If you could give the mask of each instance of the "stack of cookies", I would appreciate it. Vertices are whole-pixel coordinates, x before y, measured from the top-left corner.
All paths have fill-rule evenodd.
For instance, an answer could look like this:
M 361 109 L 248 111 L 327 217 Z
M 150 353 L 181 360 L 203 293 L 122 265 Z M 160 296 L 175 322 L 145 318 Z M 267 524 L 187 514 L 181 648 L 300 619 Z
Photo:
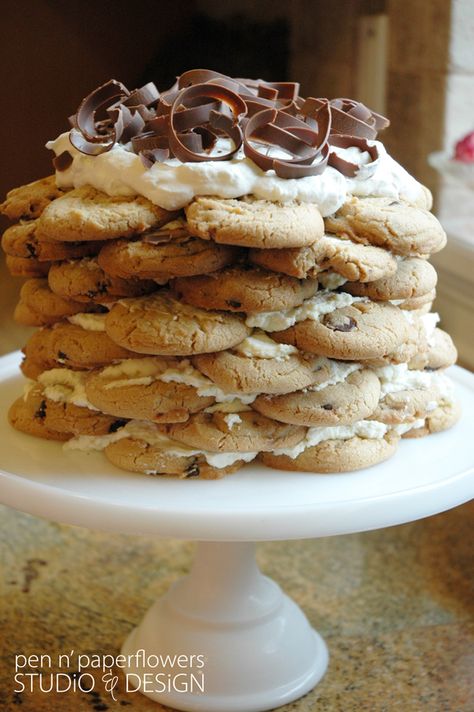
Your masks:
M 177 85 L 163 95 L 148 86 L 130 93 L 122 86 L 109 96 L 109 123 L 97 115 L 99 102 L 84 120 L 85 109 L 108 93 L 102 86 L 80 105 L 73 128 L 52 144 L 57 174 L 11 191 L 0 209 L 15 223 L 3 234 L 2 244 L 11 274 L 26 278 L 14 316 L 21 324 L 38 327 L 24 348 L 23 373 L 30 380 L 23 395 L 9 408 L 12 427 L 31 435 L 66 442 L 65 449 L 101 450 L 115 466 L 134 472 L 179 477 L 219 478 L 255 459 L 273 468 L 324 473 L 356 470 L 390 458 L 402 438 L 423 436 L 450 427 L 460 415 L 444 370 L 457 360 L 451 337 L 437 327 L 438 316 L 431 312 L 437 273 L 426 259 L 445 245 L 446 235 L 432 213 L 430 192 L 405 173 L 372 137 L 358 138 L 346 130 L 331 132 L 338 112 L 370 128 L 381 118 L 352 101 L 352 111 L 334 101 L 301 99 L 293 87 L 291 100 L 286 85 L 230 79 L 203 70 L 183 75 Z M 115 111 L 125 106 L 131 117 L 142 119 L 120 138 Z M 128 171 L 139 175 L 143 192 L 127 181 Z M 204 107 L 209 109 L 206 121 L 195 115 Z M 239 179 L 247 170 L 253 189 Z M 274 106 L 262 131 L 267 104 Z M 199 151 L 186 139 L 198 135 Z M 284 145 L 274 137 L 286 133 Z M 116 132 L 110 145 L 111 125 Z

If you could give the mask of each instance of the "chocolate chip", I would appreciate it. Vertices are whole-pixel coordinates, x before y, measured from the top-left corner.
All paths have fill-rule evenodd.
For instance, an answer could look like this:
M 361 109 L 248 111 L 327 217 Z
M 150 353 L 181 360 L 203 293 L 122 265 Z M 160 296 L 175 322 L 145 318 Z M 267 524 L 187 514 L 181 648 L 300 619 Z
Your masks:
M 31 257 L 35 258 L 37 255 L 35 246 L 31 243 L 27 242 L 29 243 L 26 243 L 26 247 Z
M 357 328 L 357 322 L 351 317 L 344 316 L 339 320 L 332 324 L 329 320 L 326 324 L 327 328 L 335 331 L 344 332 L 348 332 L 356 328 Z
M 109 310 L 106 306 L 99 304 L 98 304 L 94 306 L 94 312 L 97 313 L 102 314 L 107 313 L 110 311 Z
M 97 286 L 97 294 L 106 294 L 108 290 L 108 286 L 107 282 L 99 282 Z
M 39 419 L 42 420 L 46 417 L 46 410 L 47 406 L 45 400 L 42 400 L 39 407 L 36 412 L 35 411 L 34 417 Z
M 433 372 L 439 370 L 439 367 L 435 367 L 426 366 L 423 370 L 427 372 Z
M 117 419 L 110 424 L 108 431 L 109 433 L 113 433 L 120 429 L 122 427 L 127 423 L 127 419 Z
M 327 411 L 333 410 L 334 406 L 332 404 L 328 403 L 321 406 L 324 410 L 329 410 Z
M 240 301 L 234 300 L 226 300 L 226 304 L 234 308 L 239 308 L 243 305 L 242 304 Z
M 185 474 L 185 478 L 195 477 L 199 476 L 200 472 L 200 470 L 199 465 L 196 463 L 198 462 L 194 462 L 186 469 Z
M 68 357 L 66 353 L 62 351 L 58 351 L 57 354 L 57 359 L 61 361 L 62 360 L 68 360 Z

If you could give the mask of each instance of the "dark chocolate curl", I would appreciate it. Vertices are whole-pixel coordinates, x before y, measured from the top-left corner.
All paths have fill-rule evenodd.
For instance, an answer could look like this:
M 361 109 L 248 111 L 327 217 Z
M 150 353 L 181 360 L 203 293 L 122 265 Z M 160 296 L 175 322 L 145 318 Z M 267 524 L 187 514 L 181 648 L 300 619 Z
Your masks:
M 343 148 L 348 148 L 352 146 L 357 146 L 360 150 L 368 152 L 372 160 L 369 164 L 357 164 L 346 160 L 337 155 L 334 151 L 330 151 L 328 164 L 347 177 L 354 177 L 361 168 L 365 169 L 367 177 L 373 174 L 377 168 L 379 155 L 377 147 L 369 145 L 366 139 L 353 136 L 335 135 L 331 135 L 329 139 L 329 144 Z

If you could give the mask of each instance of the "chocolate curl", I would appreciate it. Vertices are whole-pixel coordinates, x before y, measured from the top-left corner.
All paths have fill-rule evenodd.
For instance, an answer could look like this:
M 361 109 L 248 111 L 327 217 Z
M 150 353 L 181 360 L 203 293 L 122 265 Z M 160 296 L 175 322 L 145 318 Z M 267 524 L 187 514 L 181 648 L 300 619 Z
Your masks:
M 330 100 L 333 117 L 332 133 L 356 136 L 362 138 L 375 139 L 379 130 L 386 128 L 389 124 L 388 119 L 372 111 L 362 103 L 351 99 L 343 98 Z
M 160 93 L 153 82 L 149 82 L 141 88 L 133 90 L 129 95 L 122 103 L 130 108 L 134 108 L 139 109 L 140 106 L 148 107 L 157 102 L 160 96 Z
M 73 128 L 70 134 L 70 140 L 73 146 L 83 153 L 94 155 L 110 150 L 117 139 L 116 126 L 111 120 L 96 121 L 96 116 L 110 108 L 117 106 L 121 99 L 129 95 L 129 91 L 122 83 L 115 80 L 111 80 L 99 87 L 83 99 L 76 114 L 72 119 Z
M 196 84 L 180 91 L 172 105 L 168 120 L 168 130 L 169 146 L 175 157 L 182 162 L 211 161 L 216 160 L 220 161 L 230 159 L 240 147 L 242 143 L 242 131 L 238 122 L 246 113 L 246 105 L 239 95 L 222 85 L 208 84 Z M 217 112 L 210 103 L 204 103 L 203 115 L 207 114 L 209 123 L 212 128 L 220 130 L 234 142 L 234 149 L 225 154 L 213 156 L 188 148 L 184 140 L 184 134 L 178 132 L 190 127 L 189 123 L 192 110 L 187 108 L 186 104 L 197 100 L 206 102 L 209 98 L 226 105 Z M 225 106 L 230 109 L 231 115 L 225 113 Z M 194 108 L 200 109 L 203 107 L 199 106 Z
M 265 171 L 273 169 L 278 176 L 285 178 L 297 178 L 321 174 L 327 164 L 329 149 L 327 144 L 331 115 L 329 104 L 327 101 L 317 113 L 318 129 L 313 128 L 300 119 L 285 112 L 274 109 L 266 109 L 256 114 L 248 120 L 244 132 L 244 154 Z M 255 142 L 265 144 L 270 147 L 279 147 L 294 157 L 290 159 L 275 158 L 262 153 L 253 146 Z
M 151 168 L 156 162 L 162 162 L 169 158 L 169 149 L 146 149 L 139 152 L 138 154 L 144 167 L 147 169 Z
M 346 160 L 337 155 L 334 151 L 330 151 L 328 164 L 347 177 L 355 177 L 359 170 L 364 170 L 366 178 L 373 175 L 378 165 L 379 153 L 377 147 L 369 145 L 367 139 L 354 136 L 334 135 L 329 136 L 329 144 L 346 149 L 354 145 L 363 151 L 367 151 L 371 157 L 372 161 L 368 164 L 357 164 Z

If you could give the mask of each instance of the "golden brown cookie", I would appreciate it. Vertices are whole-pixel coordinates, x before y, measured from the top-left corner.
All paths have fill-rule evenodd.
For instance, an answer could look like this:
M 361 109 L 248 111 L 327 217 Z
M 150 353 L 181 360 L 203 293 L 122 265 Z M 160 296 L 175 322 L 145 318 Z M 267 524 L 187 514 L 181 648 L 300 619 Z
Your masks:
M 99 304 L 79 302 L 62 298 L 50 290 L 47 279 L 28 279 L 22 286 L 20 294 L 20 300 L 15 309 L 14 317 L 17 322 L 28 326 L 43 326 L 53 324 L 72 315 L 85 312 L 106 311 Z
M 422 437 L 448 429 L 457 423 L 461 415 L 461 410 L 460 405 L 456 402 L 443 402 L 435 409 L 425 416 L 424 420 L 424 424 L 409 430 L 402 435 L 403 438 L 411 438 Z
M 41 262 L 47 262 L 80 258 L 97 254 L 103 243 L 96 241 L 67 243 L 54 240 L 38 239 L 36 232 L 37 220 L 30 220 L 13 225 L 4 232 L 2 238 L 2 247 L 5 253 L 14 257 L 27 258 L 34 258 Z
M 126 280 L 118 277 L 112 277 L 104 272 L 95 258 L 82 258 L 84 259 L 58 263 L 52 266 L 48 274 L 48 282 L 52 291 L 63 298 L 86 302 L 93 301 L 103 303 L 112 302 L 121 297 L 131 297 L 150 293 L 158 288 L 156 283 L 150 280 L 130 279 Z
M 272 450 L 279 447 L 292 447 L 298 443 L 304 438 L 306 430 L 301 427 L 277 422 L 253 411 L 244 411 L 236 414 L 217 411 L 210 413 L 200 413 L 191 416 L 186 423 L 167 426 L 170 437 L 183 443 L 190 447 L 197 447 L 213 452 L 254 452 Z
M 109 242 L 102 248 L 98 260 L 100 265 L 108 274 L 122 278 L 137 277 L 144 279 L 163 279 L 169 276 L 190 276 L 209 273 L 222 268 L 236 261 L 240 253 L 239 248 L 226 245 L 220 245 L 190 235 L 183 220 L 176 220 L 161 228 L 145 234 L 138 240 L 120 240 Z
M 12 256 L 7 254 L 5 259 L 7 267 L 11 275 L 15 277 L 32 278 L 38 278 L 47 276 L 51 265 L 55 263 L 47 262 L 41 262 L 34 258 L 25 258 Z
M 0 206 L 0 212 L 12 220 L 31 219 L 39 217 L 46 206 L 65 193 L 56 186 L 55 177 L 56 176 L 52 175 L 14 189 L 8 192 L 5 200 Z
M 203 309 L 217 309 L 238 312 L 256 312 L 286 309 L 299 305 L 306 299 L 314 295 L 318 288 L 318 282 L 314 279 L 298 280 L 289 276 L 247 266 L 239 265 L 205 275 L 175 279 L 172 285 L 173 292 L 179 300 Z
M 446 368 L 455 363 L 457 359 L 457 350 L 451 338 L 448 333 L 437 327 L 429 341 L 421 342 L 418 349 L 409 361 L 409 369 L 423 369 L 427 371 L 435 371 Z
M 113 305 L 106 319 L 106 330 L 111 339 L 125 348 L 146 354 L 159 355 L 188 355 L 218 351 L 233 347 L 251 332 L 240 316 L 223 312 L 202 310 L 179 302 L 165 290 L 150 296 L 133 299 L 123 299 Z
M 177 215 L 157 206 L 141 196 L 109 196 L 89 186 L 85 186 L 70 191 L 49 204 L 42 213 L 37 226 L 38 239 L 51 239 L 68 242 L 72 241 L 105 240 L 120 237 L 128 237 L 147 230 L 158 227 L 172 220 Z
M 428 261 L 419 258 L 413 257 L 397 261 L 397 270 L 393 275 L 369 283 L 349 282 L 344 283 L 344 290 L 356 296 L 366 296 L 374 300 L 405 300 L 414 299 L 431 295 L 436 286 L 437 276 L 435 269 Z
M 308 426 L 339 425 L 346 425 L 371 416 L 378 406 L 380 393 L 380 383 L 376 375 L 368 369 L 352 371 L 345 379 L 331 385 L 324 386 L 310 386 L 302 390 L 282 395 L 271 396 L 267 395 L 259 396 L 252 404 L 252 408 L 266 416 L 282 422 Z
M 263 358 L 246 354 L 235 350 L 227 350 L 217 353 L 201 354 L 192 358 L 193 365 L 225 391 L 250 394 L 259 393 L 286 393 L 306 387 L 315 382 L 317 376 L 313 363 L 314 357 L 304 358 L 303 354 L 291 353 L 278 357 Z
M 249 258 L 251 262 L 268 269 L 298 278 L 316 277 L 322 271 L 331 270 L 347 280 L 361 282 L 370 282 L 388 277 L 396 272 L 397 266 L 395 258 L 389 251 L 379 247 L 358 243 L 333 235 L 325 234 L 316 242 L 305 247 L 295 248 L 268 249 L 262 250 L 254 249 L 250 250 Z
M 410 326 L 399 309 L 391 304 L 362 301 L 335 310 L 321 316 L 318 320 L 306 319 L 285 330 L 272 333 L 272 337 L 277 341 L 294 345 L 299 349 L 331 358 L 346 360 L 358 360 L 371 359 L 391 353 L 398 345 L 403 343 L 408 337 Z
M 107 445 L 104 451 L 105 455 L 111 463 L 124 470 L 156 476 L 167 476 L 182 479 L 198 478 L 203 479 L 219 479 L 240 469 L 246 462 L 242 459 L 235 461 L 230 465 L 222 467 L 216 467 L 209 464 L 203 455 L 192 451 L 188 454 L 181 443 L 172 444 L 172 452 L 168 451 L 170 440 L 164 444 L 150 443 L 138 437 L 134 436 Z
M 107 365 L 116 360 L 133 357 L 137 355 L 113 342 L 104 331 L 90 331 L 69 322 L 61 322 L 52 326 L 45 327 L 34 332 L 24 348 L 26 364 L 23 368 L 25 375 L 35 378 L 34 373 L 62 366 L 78 370 L 100 367 Z
M 171 367 L 176 366 L 176 360 L 156 357 L 146 357 L 139 359 L 129 359 L 90 373 L 85 382 L 85 389 L 89 401 L 103 412 L 122 417 L 166 423 L 186 421 L 191 413 L 197 412 L 213 404 L 215 400 L 213 396 L 200 396 L 195 388 L 184 383 L 160 380 L 160 376 Z
M 317 473 L 337 473 L 348 472 L 372 466 L 391 457 L 395 452 L 400 438 L 394 431 L 388 431 L 381 437 L 374 438 L 355 436 L 340 439 L 341 428 L 349 428 L 353 426 L 335 426 L 334 431 L 334 438 L 321 441 L 317 445 L 308 447 L 294 458 L 287 455 L 270 452 L 261 453 L 258 459 L 266 465 L 277 469 L 293 471 L 301 471 Z
M 46 413 L 45 408 L 45 400 L 38 391 L 34 396 L 29 397 L 27 401 L 22 397 L 17 399 L 11 406 L 8 413 L 8 419 L 11 425 L 17 430 L 29 435 L 49 440 L 65 441 L 72 437 L 72 433 L 61 432 L 53 430 L 46 425 L 45 420 Z
M 332 216 L 325 218 L 325 227 L 328 232 L 363 243 L 384 246 L 396 254 L 410 256 L 427 255 L 440 251 L 446 245 L 446 234 L 435 216 L 426 210 L 388 198 L 360 198 L 352 197 Z
M 321 215 L 316 205 L 309 203 L 278 203 L 249 197 L 242 199 L 225 199 L 210 197 L 198 197 L 185 209 L 189 229 L 192 234 L 207 240 L 211 239 L 218 243 L 260 248 L 298 247 L 311 244 L 322 237 L 324 229 Z
M 114 432 L 125 424 L 126 420 L 121 420 L 84 406 L 69 402 L 75 388 L 72 381 L 64 378 L 65 369 L 56 369 L 41 374 L 40 379 L 46 381 L 43 383 L 32 384 L 25 397 L 25 411 L 29 409 L 31 420 L 37 420 L 39 411 L 44 428 L 55 433 L 63 433 L 69 437 L 73 435 L 102 435 Z M 81 377 L 81 372 L 70 372 L 66 375 L 72 376 L 78 381 Z

